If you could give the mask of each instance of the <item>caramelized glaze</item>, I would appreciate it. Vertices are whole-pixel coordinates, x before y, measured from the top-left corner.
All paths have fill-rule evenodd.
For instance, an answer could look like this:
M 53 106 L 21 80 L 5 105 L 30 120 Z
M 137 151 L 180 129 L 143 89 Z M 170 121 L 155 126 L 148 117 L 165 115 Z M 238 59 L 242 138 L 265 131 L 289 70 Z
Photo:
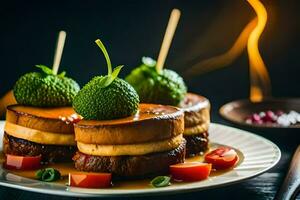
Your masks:
M 34 107 L 18 105 L 14 105 L 7 107 L 6 122 L 10 122 L 10 123 L 31 129 L 39 130 L 39 131 L 55 133 L 64 134 L 74 134 L 74 128 L 72 123 L 67 123 L 59 117 L 70 118 L 68 117 L 76 112 L 70 107 L 43 108 Z
M 80 127 L 87 126 L 97 126 L 114 125 L 118 125 L 131 123 L 136 121 L 140 121 L 156 119 L 172 119 L 180 117 L 182 115 L 182 111 L 179 109 L 175 107 L 162 105 L 150 104 L 141 104 L 140 103 L 138 112 L 134 115 L 125 118 L 110 120 L 100 120 L 102 121 L 94 120 L 82 120 L 78 123 L 75 125 Z
M 25 114 L 39 117 L 53 119 L 59 119 L 60 116 L 69 116 L 75 113 L 75 112 L 72 107 L 48 107 L 50 108 L 44 107 L 37 107 L 27 106 L 17 105 L 13 105 L 7 107 L 8 110 L 19 113 L 25 113 Z

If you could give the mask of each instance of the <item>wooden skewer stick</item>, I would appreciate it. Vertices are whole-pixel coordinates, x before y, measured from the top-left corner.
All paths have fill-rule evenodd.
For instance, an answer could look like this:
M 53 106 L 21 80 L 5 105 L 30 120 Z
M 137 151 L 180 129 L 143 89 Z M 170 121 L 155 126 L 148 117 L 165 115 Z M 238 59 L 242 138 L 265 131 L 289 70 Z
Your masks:
M 58 69 L 60 64 L 63 50 L 65 42 L 66 36 L 66 32 L 64 31 L 60 31 L 59 34 L 58 38 L 57 43 L 54 59 L 53 66 L 52 71 L 53 69 L 53 73 L 55 76 L 58 72 Z
M 174 34 L 181 14 L 180 10 L 176 9 L 173 9 L 171 13 L 167 27 L 162 44 L 157 61 L 156 69 L 158 73 L 159 72 L 163 69 L 163 67 L 168 53 Z

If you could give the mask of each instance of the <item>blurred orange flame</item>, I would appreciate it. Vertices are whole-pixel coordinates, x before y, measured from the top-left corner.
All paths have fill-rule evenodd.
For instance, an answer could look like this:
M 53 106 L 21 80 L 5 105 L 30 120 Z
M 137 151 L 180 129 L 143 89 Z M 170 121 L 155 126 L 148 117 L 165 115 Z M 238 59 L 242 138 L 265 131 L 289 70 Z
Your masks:
M 258 102 L 263 100 L 263 98 L 271 96 L 271 87 L 269 75 L 263 60 L 259 52 L 258 45 L 259 39 L 265 27 L 267 20 L 267 14 L 266 10 L 263 5 L 259 0 L 248 0 L 249 4 L 252 6 L 256 13 L 258 18 L 257 26 L 254 28 L 249 37 L 247 47 L 249 57 L 250 79 L 250 100 L 253 102 Z
M 233 45 L 228 51 L 223 54 L 204 60 L 194 65 L 188 69 L 185 73 L 186 76 L 193 76 L 201 74 L 221 68 L 229 65 L 233 63 L 241 54 L 246 47 L 247 47 L 249 59 L 250 85 L 250 100 L 253 102 L 257 102 L 261 101 L 265 98 L 271 96 L 271 85 L 269 75 L 263 60 L 259 52 L 258 45 L 260 37 L 265 27 L 267 20 L 267 14 L 266 10 L 263 5 L 259 0 L 247 0 L 257 14 L 256 18 L 250 21 L 240 34 L 237 39 Z
M 193 76 L 201 74 L 221 68 L 229 65 L 233 63 L 241 54 L 246 47 L 249 36 L 252 31 L 256 26 L 257 22 L 257 18 L 255 18 L 249 22 L 240 34 L 235 42 L 231 48 L 226 52 L 225 53 L 202 61 L 189 68 L 185 73 L 186 76 Z

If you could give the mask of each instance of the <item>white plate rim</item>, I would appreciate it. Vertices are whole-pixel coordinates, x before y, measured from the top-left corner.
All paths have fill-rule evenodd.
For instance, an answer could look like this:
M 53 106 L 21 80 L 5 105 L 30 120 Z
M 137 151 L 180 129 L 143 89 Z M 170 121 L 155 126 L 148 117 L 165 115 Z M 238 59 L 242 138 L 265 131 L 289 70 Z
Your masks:
M 42 187 L 40 188 L 32 187 L 21 185 L 16 182 L 4 180 L 3 176 L 6 176 L 8 172 L 0 166 L 0 186 L 3 186 L 22 190 L 46 194 L 65 196 L 76 197 L 117 197 L 140 196 L 163 195 L 171 194 L 175 194 L 187 192 L 198 191 L 220 187 L 226 186 L 244 181 L 259 175 L 267 171 L 276 165 L 279 161 L 281 157 L 281 152 L 277 145 L 261 136 L 255 134 L 250 132 L 227 126 L 215 123 L 211 123 L 211 128 L 217 128 L 235 132 L 241 134 L 245 134 L 255 140 L 263 142 L 267 144 L 273 148 L 275 157 L 272 163 L 260 170 L 250 175 L 241 178 L 237 178 L 227 181 L 223 181 L 222 184 L 210 185 L 198 187 L 196 183 L 191 186 L 187 186 L 191 184 L 185 184 L 179 187 L 172 187 L 174 188 L 166 187 L 162 188 L 133 190 L 112 189 L 86 189 L 78 188 L 66 187 L 56 184 L 50 183 L 46 183 L 22 177 L 22 180 L 32 182 L 32 181 L 37 183 Z M 3 125 L 4 121 L 0 121 L 0 127 L 1 137 L 3 130 Z M 90 191 L 96 192 L 95 191 L 101 191 L 101 193 L 87 193 Z M 74 192 L 69 190 L 82 191 L 80 192 Z M 0 143 L 2 143 L 2 137 L 0 139 Z M 242 166 L 242 162 L 240 166 Z

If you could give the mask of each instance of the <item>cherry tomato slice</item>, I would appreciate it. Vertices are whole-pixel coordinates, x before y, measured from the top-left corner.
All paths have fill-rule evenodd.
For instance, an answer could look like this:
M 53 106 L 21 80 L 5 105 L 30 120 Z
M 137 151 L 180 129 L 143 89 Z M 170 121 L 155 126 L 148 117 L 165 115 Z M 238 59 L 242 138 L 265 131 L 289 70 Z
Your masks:
M 39 169 L 41 165 L 41 155 L 37 156 L 18 156 L 14 155 L 6 154 L 6 160 L 4 164 L 4 166 L 6 169 L 13 170 L 17 169 L 18 170 L 30 170 Z
M 214 169 L 227 169 L 232 167 L 238 162 L 239 158 L 235 150 L 231 148 L 227 147 L 220 147 L 212 151 L 205 155 L 205 160 L 207 163 L 211 163 Z
M 195 181 L 199 181 L 208 178 L 209 175 L 211 171 L 212 165 L 207 163 L 193 162 L 187 162 L 189 163 L 184 163 L 173 165 L 170 166 L 170 172 L 172 176 L 173 179 L 178 180 L 189 182 Z
M 93 188 L 106 188 L 111 186 L 111 173 L 69 173 L 69 185 L 74 187 Z

